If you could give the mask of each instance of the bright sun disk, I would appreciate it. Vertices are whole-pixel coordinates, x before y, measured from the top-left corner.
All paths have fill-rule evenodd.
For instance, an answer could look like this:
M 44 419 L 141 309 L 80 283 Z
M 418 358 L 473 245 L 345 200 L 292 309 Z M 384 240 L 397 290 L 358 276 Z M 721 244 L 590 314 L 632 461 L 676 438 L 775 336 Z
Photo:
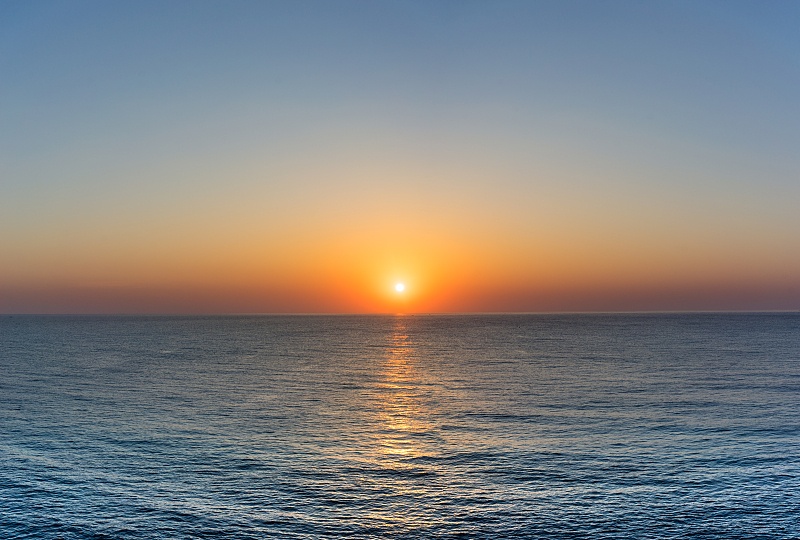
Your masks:
M 404 291 L 405 287 L 406 286 L 402 283 L 397 283 L 394 288 L 395 288 L 396 292 L 400 293 Z

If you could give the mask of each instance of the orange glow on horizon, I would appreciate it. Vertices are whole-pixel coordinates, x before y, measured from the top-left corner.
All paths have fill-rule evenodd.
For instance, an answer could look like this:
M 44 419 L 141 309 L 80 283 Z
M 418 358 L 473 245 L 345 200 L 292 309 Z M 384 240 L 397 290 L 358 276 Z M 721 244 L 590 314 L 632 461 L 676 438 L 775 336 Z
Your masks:
M 319 223 L 304 223 L 282 235 L 258 228 L 245 234 L 213 228 L 180 232 L 169 228 L 160 236 L 146 229 L 143 236 L 121 239 L 119 244 L 103 244 L 101 236 L 70 245 L 69 238 L 56 236 L 50 251 L 18 251 L 19 255 L 0 278 L 0 310 L 5 312 L 192 313 L 427 313 L 497 311 L 594 311 L 673 309 L 796 309 L 798 298 L 794 268 L 800 268 L 800 259 L 792 249 L 773 253 L 764 248 L 761 257 L 744 256 L 736 243 L 719 243 L 710 250 L 707 237 L 684 235 L 679 241 L 643 235 L 633 228 L 620 233 L 610 229 L 586 236 L 567 229 L 536 234 L 495 226 L 474 231 L 467 220 L 448 221 L 439 217 L 403 219 L 391 213 L 385 216 L 371 215 L 371 220 L 344 220 L 331 215 L 323 228 Z

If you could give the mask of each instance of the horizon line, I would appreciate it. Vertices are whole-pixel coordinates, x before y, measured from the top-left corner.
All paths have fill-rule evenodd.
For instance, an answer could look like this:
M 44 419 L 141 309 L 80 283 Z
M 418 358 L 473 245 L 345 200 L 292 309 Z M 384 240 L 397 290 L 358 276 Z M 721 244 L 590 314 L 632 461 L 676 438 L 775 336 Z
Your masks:
M 410 316 L 424 317 L 435 316 L 469 316 L 492 315 L 603 315 L 696 314 L 800 314 L 800 309 L 776 310 L 763 309 L 761 310 L 631 310 L 609 311 L 489 311 L 457 312 L 411 312 L 407 313 L 393 312 L 250 312 L 232 313 L 210 312 L 206 313 L 154 312 L 144 312 L 140 313 L 128 312 L 107 313 L 103 312 L 69 313 L 0 313 L 0 317 L 78 317 L 82 316 L 91 317 L 260 317 L 323 316 L 385 317 Z

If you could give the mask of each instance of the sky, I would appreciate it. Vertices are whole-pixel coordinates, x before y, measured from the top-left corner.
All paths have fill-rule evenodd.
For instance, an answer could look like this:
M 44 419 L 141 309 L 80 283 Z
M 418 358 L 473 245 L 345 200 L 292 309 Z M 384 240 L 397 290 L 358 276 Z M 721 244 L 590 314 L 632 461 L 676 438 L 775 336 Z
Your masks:
M 70 1 L 8 0 L 0 3 L 0 313 L 353 313 L 800 310 L 800 3 L 792 1 L 383 1 Z

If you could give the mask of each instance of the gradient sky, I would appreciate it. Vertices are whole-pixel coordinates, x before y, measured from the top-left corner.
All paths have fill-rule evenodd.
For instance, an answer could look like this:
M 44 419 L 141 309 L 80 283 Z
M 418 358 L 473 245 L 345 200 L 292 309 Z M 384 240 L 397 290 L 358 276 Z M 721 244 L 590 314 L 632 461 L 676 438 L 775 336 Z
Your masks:
M 674 1 L 666 2 L 472 1 L 19 1 L 0 2 L 0 313 L 145 313 L 559 311 L 800 309 L 800 2 Z M 407 283 L 402 296 L 393 291 L 395 281 Z

